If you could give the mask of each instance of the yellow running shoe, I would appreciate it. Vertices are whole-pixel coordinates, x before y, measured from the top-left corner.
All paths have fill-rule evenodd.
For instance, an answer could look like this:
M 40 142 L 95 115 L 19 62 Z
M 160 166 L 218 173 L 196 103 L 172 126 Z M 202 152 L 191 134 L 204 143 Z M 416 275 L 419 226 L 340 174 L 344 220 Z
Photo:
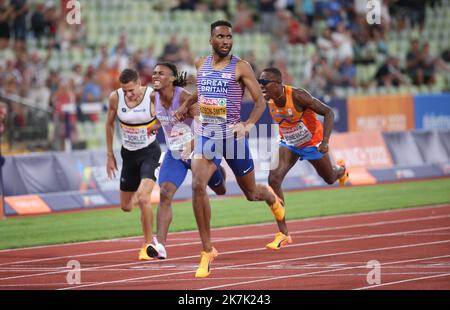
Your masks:
M 345 171 L 344 170 L 344 175 L 338 180 L 341 187 L 345 186 L 349 178 L 349 174 L 347 169 L 345 165 L 345 161 L 342 159 L 337 161 L 337 165 L 344 167 Z
M 271 187 L 272 186 L 267 186 L 268 189 L 270 193 L 272 193 L 275 197 L 275 203 L 272 205 L 270 205 L 271 210 L 277 221 L 280 221 L 284 219 L 285 217 L 285 209 L 283 201 L 281 199 L 274 191 Z
M 272 242 L 267 244 L 266 247 L 267 249 L 278 250 L 282 247 L 290 243 L 292 243 L 292 240 L 290 236 L 289 235 L 287 236 L 282 233 L 283 232 L 279 232 L 275 235 L 275 239 Z
M 209 276 L 210 272 L 210 266 L 214 259 L 216 257 L 219 255 L 217 251 L 213 248 L 211 252 L 207 252 L 203 251 L 201 253 L 201 258 L 199 266 L 195 274 L 196 279 L 197 278 L 204 278 Z
M 141 261 L 152 260 L 153 258 L 149 256 L 148 257 L 147 250 L 147 246 L 149 245 L 145 245 L 140 249 L 138 259 Z

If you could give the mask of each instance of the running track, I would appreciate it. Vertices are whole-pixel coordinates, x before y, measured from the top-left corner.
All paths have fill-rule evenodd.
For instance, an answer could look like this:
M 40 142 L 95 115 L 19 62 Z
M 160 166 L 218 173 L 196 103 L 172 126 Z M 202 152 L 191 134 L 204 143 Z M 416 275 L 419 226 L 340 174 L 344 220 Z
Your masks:
M 213 264 L 211 276 L 204 279 L 195 279 L 194 274 L 199 260 L 200 244 L 197 232 L 169 233 L 167 250 L 170 259 L 141 262 L 136 260 L 141 239 L 136 237 L 0 251 L 0 290 L 13 289 L 60 289 L 64 290 L 93 289 L 211 290 L 216 289 L 226 290 L 319 289 L 412 289 L 421 290 L 450 289 L 450 205 L 437 206 L 290 221 L 288 223 L 294 243 L 278 251 L 265 250 L 264 245 L 272 239 L 276 229 L 274 223 L 225 228 L 213 230 L 213 243 L 221 254 Z M 66 264 L 71 260 L 77 260 L 81 265 L 81 284 L 67 284 L 67 276 L 70 269 Z M 381 266 L 381 284 L 371 284 L 367 283 L 367 275 L 372 269 L 367 268 L 367 261 L 378 260 Z

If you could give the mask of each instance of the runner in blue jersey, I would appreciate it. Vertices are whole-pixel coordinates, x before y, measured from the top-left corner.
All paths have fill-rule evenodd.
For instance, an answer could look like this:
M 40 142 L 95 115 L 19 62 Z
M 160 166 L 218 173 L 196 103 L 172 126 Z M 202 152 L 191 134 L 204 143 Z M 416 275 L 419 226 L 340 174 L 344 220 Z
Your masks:
M 167 257 L 165 246 L 168 231 L 172 218 L 172 210 L 171 206 L 173 197 L 176 192 L 183 182 L 189 169 L 191 169 L 191 159 L 189 158 L 193 149 L 194 137 L 192 128 L 193 126 L 193 118 L 196 114 L 195 106 L 192 106 L 187 117 L 180 123 L 174 116 L 182 101 L 189 97 L 191 93 L 181 87 L 186 86 L 186 75 L 182 73 L 180 75 L 174 64 L 166 62 L 161 62 L 154 67 L 152 80 L 153 82 L 154 91 L 151 95 L 152 109 L 158 121 L 151 130 L 155 131 L 158 127 L 162 127 L 168 149 L 161 165 L 158 180 L 160 187 L 160 201 L 157 216 L 157 239 L 154 240 L 156 246 L 147 248 L 149 257 L 156 257 L 162 259 Z M 226 191 L 225 182 L 225 170 L 220 166 L 213 174 L 208 183 L 209 187 L 218 195 L 224 195 Z
M 203 247 L 201 254 L 200 264 L 196 272 L 195 277 L 207 277 L 210 273 L 210 265 L 218 253 L 211 244 L 210 223 L 211 211 L 208 195 L 206 190 L 208 181 L 221 162 L 222 158 L 226 160 L 233 172 L 240 187 L 249 201 L 265 201 L 271 208 L 279 224 L 284 221 L 285 215 L 283 203 L 270 187 L 256 183 L 253 162 L 249 149 L 247 134 L 261 116 L 265 109 L 265 103 L 263 95 L 250 64 L 229 53 L 232 47 L 232 25 L 227 21 L 217 21 L 211 24 L 211 30 L 210 43 L 212 47 L 212 54 L 197 61 L 197 89 L 190 97 L 185 100 L 176 115 L 179 120 L 183 119 L 191 105 L 198 103 L 200 124 L 196 128 L 196 141 L 192 163 L 193 182 L 192 186 L 193 194 L 193 207 Z M 247 121 L 241 123 L 240 116 L 241 103 L 245 88 L 249 91 L 255 104 L 254 108 Z

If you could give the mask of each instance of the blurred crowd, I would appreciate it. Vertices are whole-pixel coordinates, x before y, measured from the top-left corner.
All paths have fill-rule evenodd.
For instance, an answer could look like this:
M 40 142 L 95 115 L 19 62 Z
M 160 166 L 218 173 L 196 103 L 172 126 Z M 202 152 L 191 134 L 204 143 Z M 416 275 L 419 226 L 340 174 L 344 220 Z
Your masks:
M 407 23 L 422 29 L 425 17 L 425 4 L 435 5 L 440 0 L 383 0 L 381 7 L 381 24 L 369 25 L 366 20 L 367 9 L 365 0 L 235 0 L 235 9 L 229 4 L 233 1 L 219 0 L 206 1 L 196 0 L 186 0 L 170 1 L 161 1 L 165 9 L 176 10 L 224 11 L 233 24 L 235 33 L 260 32 L 270 34 L 272 38 L 270 58 L 263 64 L 256 62 L 254 53 L 240 56 L 249 61 L 257 73 L 265 66 L 276 66 L 282 71 L 285 83 L 293 83 L 294 77 L 287 61 L 287 47 L 294 45 L 315 45 L 315 53 L 307 61 L 300 86 L 309 89 L 315 96 L 332 95 L 334 87 L 363 87 L 356 82 L 356 64 L 380 63 L 372 82 L 381 86 L 433 84 L 436 71 L 450 72 L 449 50 L 435 57 L 430 56 L 428 43 L 412 39 L 404 62 L 396 55 L 389 54 L 386 42 L 387 33 L 394 31 L 401 32 Z M 187 72 L 192 83 L 195 79 L 194 56 L 187 39 L 179 38 L 175 32 L 168 40 L 161 54 L 156 56 L 152 45 L 145 49 L 136 49 L 128 44 L 126 32 L 119 34 L 113 49 L 104 45 L 87 46 L 86 24 L 68 25 L 65 18 L 67 0 L 0 0 L 0 55 L 8 50 L 12 51 L 0 64 L 0 94 L 13 94 L 28 98 L 38 108 L 53 111 L 54 117 L 64 120 L 63 106 L 70 103 L 84 103 L 104 101 L 112 90 L 119 87 L 118 76 L 123 68 L 132 67 L 137 68 L 144 83 L 150 83 L 153 68 L 157 61 L 164 60 L 176 63 L 180 70 Z M 48 64 L 55 50 L 87 49 L 94 50 L 94 57 L 87 67 L 74 63 L 68 75 L 56 70 L 50 70 Z M 16 107 L 16 126 L 24 126 L 26 119 L 21 114 L 20 107 Z M 87 120 L 97 121 L 97 117 L 77 115 L 71 118 L 71 122 Z M 29 48 L 26 41 L 33 39 L 37 48 L 46 50 L 45 55 Z

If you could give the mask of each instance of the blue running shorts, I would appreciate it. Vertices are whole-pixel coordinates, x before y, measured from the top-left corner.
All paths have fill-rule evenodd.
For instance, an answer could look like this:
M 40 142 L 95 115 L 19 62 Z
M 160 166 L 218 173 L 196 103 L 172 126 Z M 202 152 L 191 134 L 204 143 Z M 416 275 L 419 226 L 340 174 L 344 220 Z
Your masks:
M 246 175 L 254 170 L 254 163 L 250 153 L 249 143 L 247 138 L 243 138 L 238 140 L 233 137 L 225 139 L 215 139 L 202 136 L 196 136 L 194 154 L 197 155 L 202 154 L 204 157 L 213 161 L 218 168 L 223 157 L 229 166 L 237 177 Z
M 282 147 L 286 148 L 291 151 L 291 152 L 300 156 L 299 160 L 312 160 L 319 159 L 323 157 L 323 154 L 319 152 L 317 147 L 316 146 L 302 147 L 300 148 L 288 145 L 284 142 L 282 140 L 279 144 L 281 148 Z
M 161 166 L 158 180 L 159 186 L 165 182 L 170 182 L 174 184 L 177 189 L 181 186 L 186 176 L 188 170 L 191 169 L 191 161 L 190 159 L 186 161 L 179 159 L 174 158 L 171 151 L 169 149 L 165 155 Z M 219 186 L 224 180 L 222 175 L 219 169 L 217 169 L 212 176 L 208 182 L 208 186 L 212 188 Z

